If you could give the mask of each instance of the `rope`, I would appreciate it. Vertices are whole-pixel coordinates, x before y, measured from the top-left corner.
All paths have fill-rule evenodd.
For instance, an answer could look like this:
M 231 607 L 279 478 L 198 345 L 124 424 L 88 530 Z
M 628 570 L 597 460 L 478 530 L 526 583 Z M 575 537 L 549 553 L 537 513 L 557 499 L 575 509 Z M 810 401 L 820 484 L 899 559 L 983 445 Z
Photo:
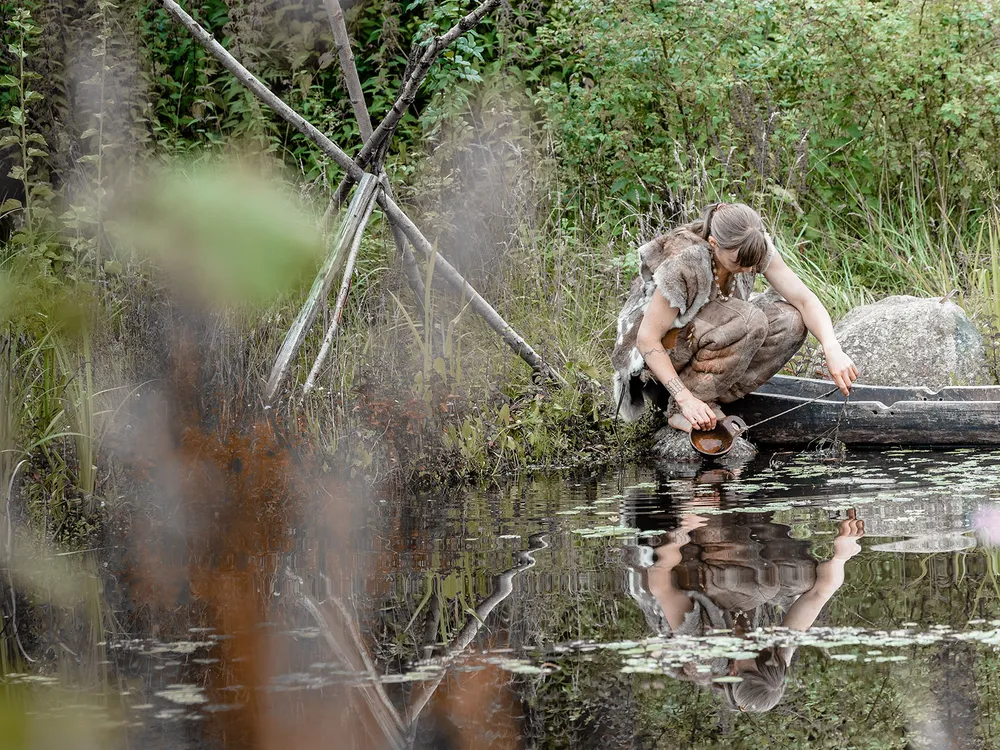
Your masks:
M 746 427 L 742 432 L 745 432 L 760 425 L 777 418 L 822 399 L 826 398 L 831 395 L 840 390 L 839 387 L 834 387 L 833 389 L 821 395 L 790 408 L 784 411 L 766 418 Z

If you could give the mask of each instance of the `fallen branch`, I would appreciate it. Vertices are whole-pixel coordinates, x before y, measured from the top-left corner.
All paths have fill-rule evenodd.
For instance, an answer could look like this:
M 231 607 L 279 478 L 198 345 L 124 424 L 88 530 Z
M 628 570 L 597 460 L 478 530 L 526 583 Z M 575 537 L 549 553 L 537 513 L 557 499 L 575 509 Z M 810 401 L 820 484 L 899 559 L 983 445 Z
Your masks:
M 238 80 L 249 88 L 251 92 L 315 144 L 354 179 L 359 181 L 366 173 L 343 151 L 331 140 L 263 85 L 173 0 L 161 0 L 163 6 L 181 22 Z M 527 343 L 445 259 L 438 255 L 435 265 L 449 284 L 467 296 L 473 309 L 482 316 L 489 326 L 501 335 L 504 341 L 536 371 L 557 382 L 567 383 L 553 368 L 549 367 Z M 379 191 L 377 200 L 391 222 L 400 227 L 414 246 L 428 257 L 434 252 L 432 246 L 409 218 L 387 193 Z
M 378 183 L 374 176 L 365 174 L 362 178 L 354 197 L 343 219 L 330 251 L 318 273 L 302 308 L 286 335 L 273 366 L 266 386 L 265 395 L 268 401 L 273 400 L 281 388 L 289 369 L 318 313 L 321 305 L 327 298 L 333 282 L 344 262 L 346 248 L 350 248 L 355 255 L 354 247 L 359 244 L 362 231 L 373 209 Z M 349 271 L 345 276 L 345 282 L 349 282 Z

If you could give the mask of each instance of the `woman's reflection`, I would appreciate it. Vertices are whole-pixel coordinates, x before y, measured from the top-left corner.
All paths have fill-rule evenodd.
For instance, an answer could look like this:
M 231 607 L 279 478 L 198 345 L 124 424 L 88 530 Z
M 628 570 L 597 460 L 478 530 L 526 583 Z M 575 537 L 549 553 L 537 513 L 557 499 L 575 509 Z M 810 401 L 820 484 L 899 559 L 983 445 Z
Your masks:
M 844 582 L 844 564 L 861 550 L 858 540 L 864 533 L 864 524 L 849 511 L 847 519 L 840 522 L 832 559 L 819 563 L 809 554 L 810 542 L 790 538 L 790 527 L 773 522 L 769 513 L 699 514 L 696 507 L 677 513 L 672 529 L 663 543 L 653 549 L 641 547 L 638 575 L 633 577 L 633 592 L 651 625 L 661 634 L 702 635 L 713 629 L 731 629 L 737 636 L 761 627 L 776 625 L 805 632 L 814 623 L 824 606 Z M 729 707 L 742 711 L 768 711 L 780 701 L 795 647 L 772 647 L 765 649 L 752 659 L 713 659 L 710 665 L 687 664 L 672 675 L 720 690 Z M 724 506 L 717 471 L 696 477 L 691 488 L 703 508 L 706 502 Z M 742 681 L 718 683 L 712 680 L 725 674 L 742 677 Z M 713 495 L 705 496 L 705 483 L 715 484 Z

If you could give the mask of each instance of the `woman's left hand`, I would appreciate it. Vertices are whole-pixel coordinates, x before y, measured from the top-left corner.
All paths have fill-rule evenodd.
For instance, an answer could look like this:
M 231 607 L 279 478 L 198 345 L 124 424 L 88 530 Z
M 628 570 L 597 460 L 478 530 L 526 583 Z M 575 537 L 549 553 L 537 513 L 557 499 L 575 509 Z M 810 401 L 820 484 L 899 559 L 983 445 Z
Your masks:
M 835 383 L 844 395 L 848 397 L 852 383 L 859 377 L 858 369 L 851 359 L 838 344 L 825 349 L 827 369 Z
M 855 510 L 851 508 L 848 512 L 848 518 L 840 523 L 837 536 L 834 541 L 834 558 L 846 561 L 861 552 L 861 547 L 857 540 L 865 535 L 864 521 L 856 518 Z

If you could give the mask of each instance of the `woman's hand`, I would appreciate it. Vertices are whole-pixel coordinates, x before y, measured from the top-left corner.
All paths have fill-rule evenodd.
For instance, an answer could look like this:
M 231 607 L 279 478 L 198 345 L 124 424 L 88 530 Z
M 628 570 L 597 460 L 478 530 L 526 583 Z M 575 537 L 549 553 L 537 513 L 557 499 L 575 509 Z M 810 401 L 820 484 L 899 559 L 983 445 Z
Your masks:
M 845 396 L 849 395 L 851 386 L 859 375 L 857 367 L 848 355 L 847 355 L 838 344 L 825 348 L 825 352 L 827 368 L 833 380 Z
M 848 512 L 848 518 L 840 523 L 837 536 L 834 541 L 834 558 L 846 561 L 861 552 L 861 547 L 857 540 L 865 535 L 864 521 L 856 518 L 855 510 L 851 508 Z
M 684 390 L 675 397 L 678 406 L 681 410 L 682 415 L 687 419 L 694 429 L 705 430 L 715 429 L 717 419 L 715 413 L 707 404 L 696 397 L 688 390 Z

